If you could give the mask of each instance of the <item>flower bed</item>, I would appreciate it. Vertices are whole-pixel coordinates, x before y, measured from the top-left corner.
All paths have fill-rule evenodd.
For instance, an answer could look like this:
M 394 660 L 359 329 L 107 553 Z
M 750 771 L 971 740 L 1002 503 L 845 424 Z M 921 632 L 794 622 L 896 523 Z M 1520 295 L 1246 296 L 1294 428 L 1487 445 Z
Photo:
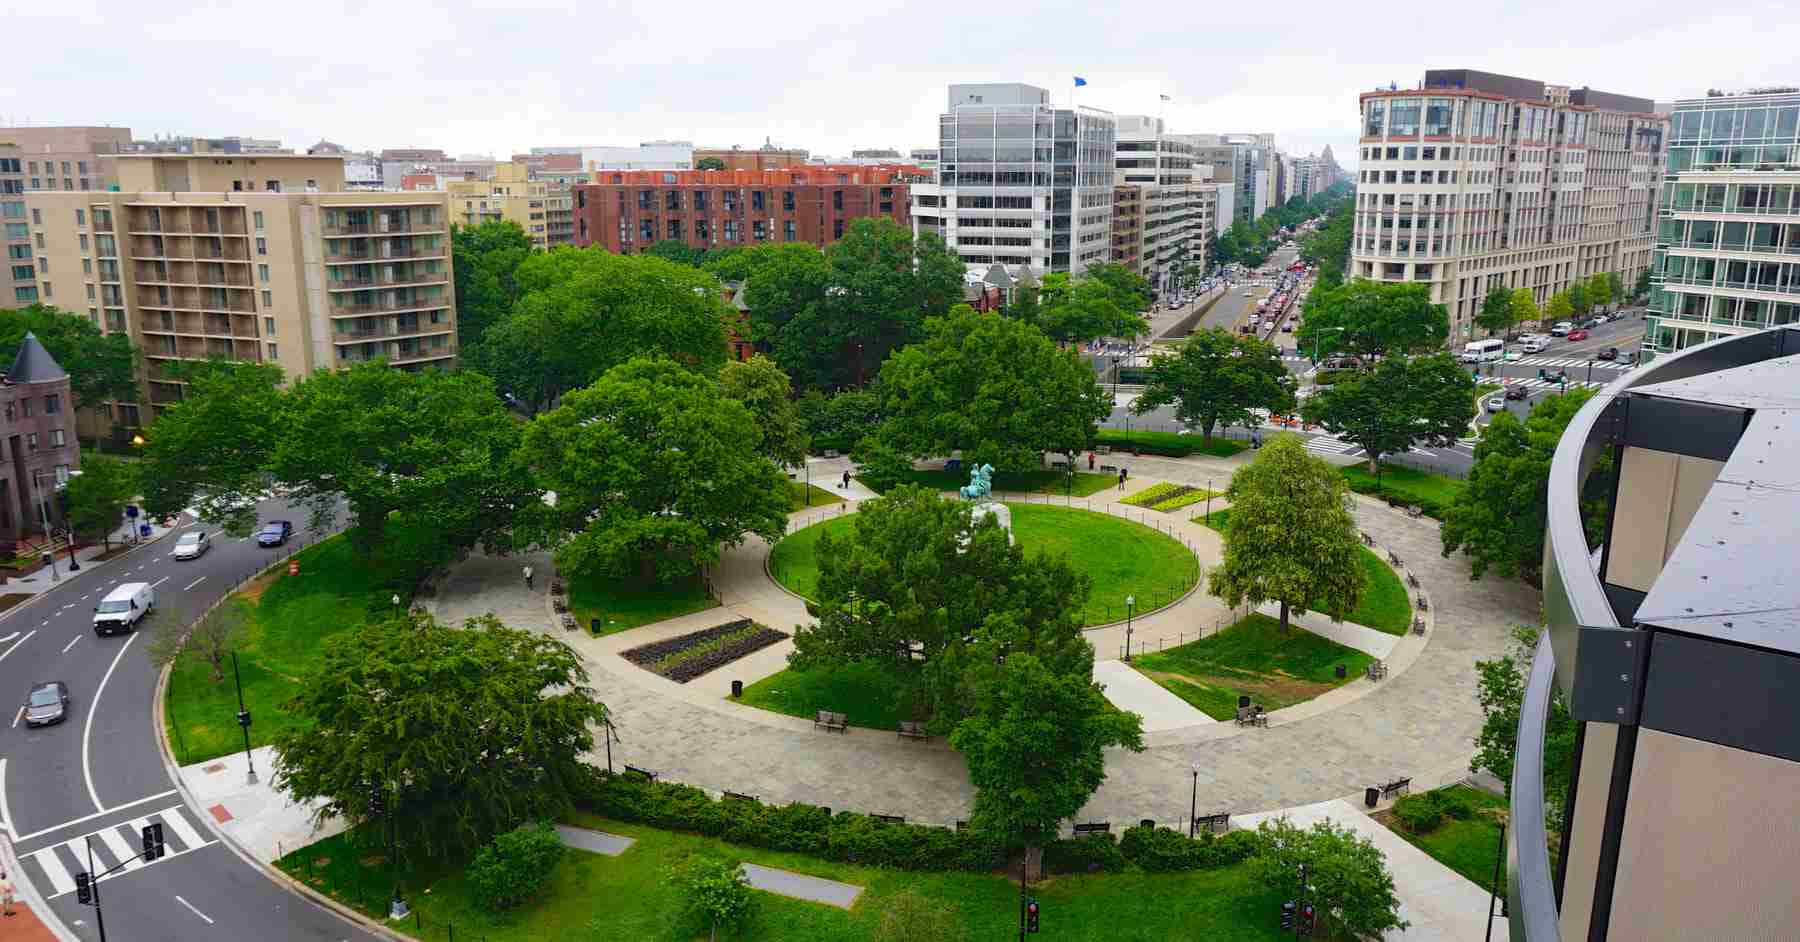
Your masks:
M 722 625 L 635 647 L 621 653 L 630 662 L 662 676 L 683 683 L 788 638 L 786 634 L 755 623 L 748 619 L 739 619 Z
M 1159 501 L 1167 499 L 1182 490 L 1185 486 L 1172 483 L 1165 482 L 1156 484 L 1144 490 L 1123 499 L 1122 503 L 1138 506 L 1148 507 Z
M 1220 492 L 1212 491 L 1202 487 L 1164 482 L 1152 486 L 1122 501 L 1127 504 L 1144 507 L 1164 512 L 1169 512 L 1218 496 Z

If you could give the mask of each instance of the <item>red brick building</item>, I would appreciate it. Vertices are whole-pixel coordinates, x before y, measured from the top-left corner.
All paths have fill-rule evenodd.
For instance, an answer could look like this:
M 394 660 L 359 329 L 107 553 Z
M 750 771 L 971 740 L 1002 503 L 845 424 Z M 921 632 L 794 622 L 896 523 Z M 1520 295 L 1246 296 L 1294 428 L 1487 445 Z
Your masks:
M 852 219 L 886 217 L 910 229 L 909 181 L 929 178 L 929 172 L 906 164 L 871 166 L 806 166 L 770 170 L 700 171 L 600 170 L 594 183 L 574 185 L 575 244 L 598 245 L 621 255 L 639 252 L 660 241 L 675 240 L 700 250 L 773 242 L 806 242 L 823 247 L 842 237 Z

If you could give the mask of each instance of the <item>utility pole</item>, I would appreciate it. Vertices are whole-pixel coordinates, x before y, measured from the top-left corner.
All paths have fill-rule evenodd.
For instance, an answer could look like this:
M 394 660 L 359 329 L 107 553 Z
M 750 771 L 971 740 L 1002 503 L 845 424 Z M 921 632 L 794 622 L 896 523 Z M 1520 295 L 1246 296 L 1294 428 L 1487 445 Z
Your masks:
M 236 652 L 232 650 L 233 668 L 239 706 L 237 718 L 243 734 L 245 755 L 248 769 L 247 784 L 254 785 L 259 783 L 254 767 L 249 734 L 251 723 L 251 714 L 245 707 L 242 692 L 241 679 Z

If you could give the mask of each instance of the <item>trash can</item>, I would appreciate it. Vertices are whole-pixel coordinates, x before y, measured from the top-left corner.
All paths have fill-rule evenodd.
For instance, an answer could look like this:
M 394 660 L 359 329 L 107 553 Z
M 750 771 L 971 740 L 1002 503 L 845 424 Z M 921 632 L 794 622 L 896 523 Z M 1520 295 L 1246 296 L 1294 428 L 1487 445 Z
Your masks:
M 1240 695 L 1238 699 L 1238 705 L 1239 709 L 1248 708 L 1251 704 L 1251 698 L 1247 695 Z
M 740 680 L 733 680 L 731 683 L 731 694 L 732 698 L 741 698 L 743 690 L 743 682 Z
M 1365 803 L 1368 808 L 1374 808 L 1379 804 L 1380 793 L 1379 789 L 1375 787 L 1369 787 L 1365 789 Z
M 1347 676 L 1347 667 L 1343 664 L 1338 664 L 1335 668 L 1335 675 L 1337 679 L 1345 679 Z
M 592 617 L 590 620 L 591 631 L 596 635 L 600 634 L 602 629 L 601 620 L 599 617 Z

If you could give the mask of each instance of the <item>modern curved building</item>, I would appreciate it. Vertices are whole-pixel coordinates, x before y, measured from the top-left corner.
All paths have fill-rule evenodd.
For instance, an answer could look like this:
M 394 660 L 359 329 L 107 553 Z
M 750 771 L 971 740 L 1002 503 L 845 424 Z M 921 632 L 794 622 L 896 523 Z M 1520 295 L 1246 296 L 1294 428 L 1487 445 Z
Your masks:
M 1793 876 L 1800 867 L 1800 728 L 1793 699 L 1800 690 L 1800 365 L 1800 328 L 1782 327 L 1690 347 L 1628 373 L 1600 391 L 1571 421 L 1554 456 L 1549 482 L 1543 606 L 1548 626 L 1531 664 L 1518 733 L 1509 840 L 1509 929 L 1514 940 L 1795 939 L 1800 907 Z M 1553 693 L 1566 698 L 1579 729 L 1563 820 L 1545 823 L 1544 736 Z M 1583 487 L 1610 455 L 1603 533 L 1593 540 L 1584 521 Z M 1553 828 L 1568 836 L 1554 852 L 1547 835 Z

